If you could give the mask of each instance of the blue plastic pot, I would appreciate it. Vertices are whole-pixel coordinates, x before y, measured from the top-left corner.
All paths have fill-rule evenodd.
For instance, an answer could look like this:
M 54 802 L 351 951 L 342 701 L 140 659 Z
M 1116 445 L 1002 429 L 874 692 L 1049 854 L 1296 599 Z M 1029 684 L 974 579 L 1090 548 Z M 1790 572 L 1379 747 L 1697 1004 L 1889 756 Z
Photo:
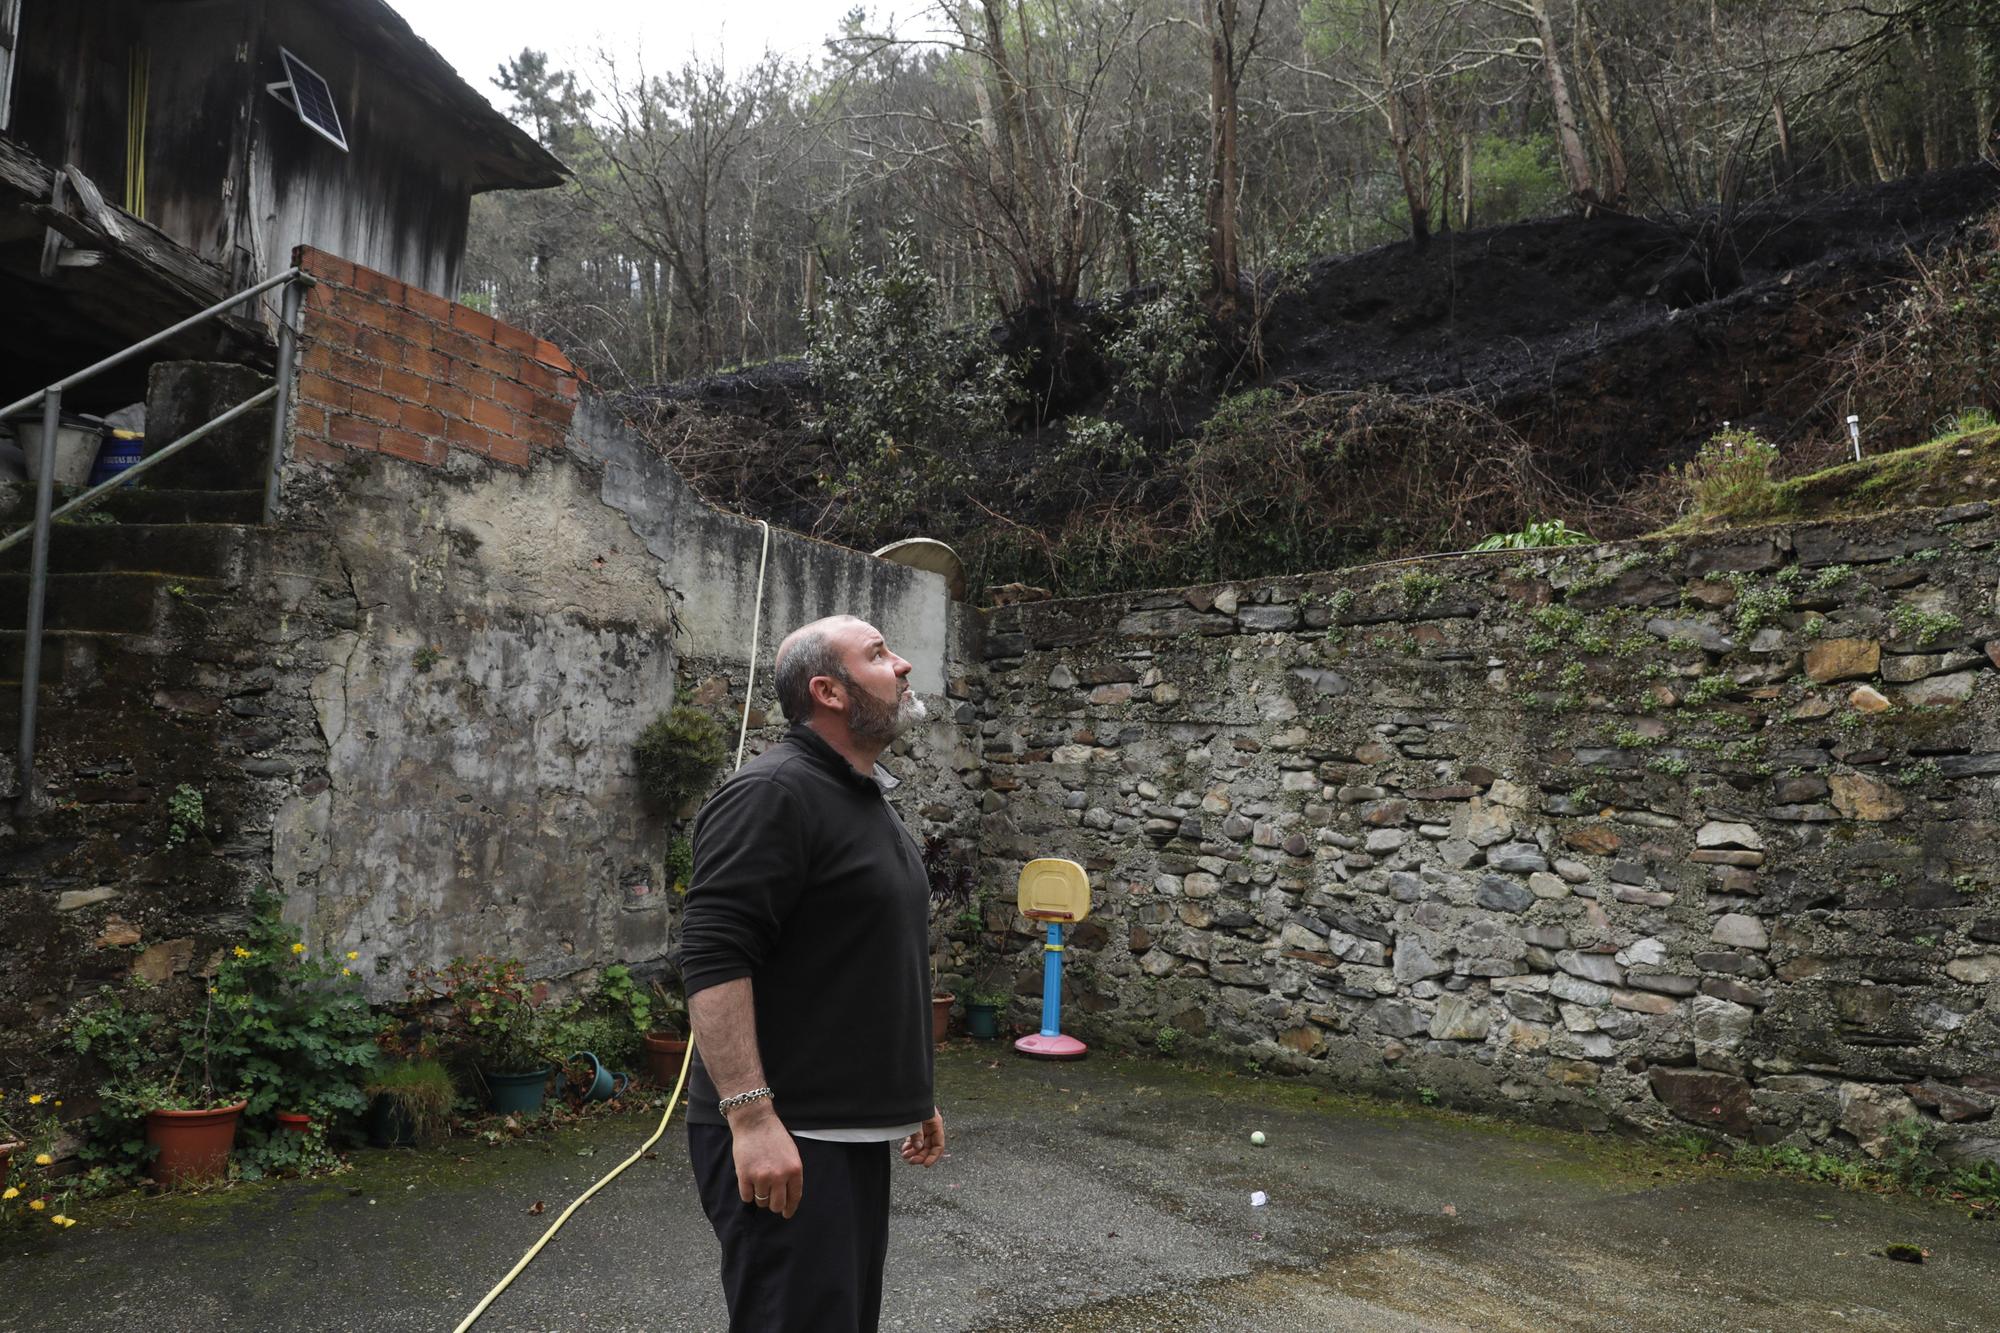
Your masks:
M 488 1088 L 491 1106 L 495 1112 L 503 1114 L 540 1111 L 544 1103 L 546 1086 L 549 1070 L 545 1067 L 535 1071 L 515 1073 L 501 1073 L 481 1071 Z
M 622 1094 L 633 1078 L 629 1073 L 615 1073 L 607 1067 L 590 1051 L 576 1052 L 570 1059 L 578 1063 L 587 1062 L 592 1072 L 587 1084 L 581 1087 L 581 1095 L 585 1101 L 605 1101 Z

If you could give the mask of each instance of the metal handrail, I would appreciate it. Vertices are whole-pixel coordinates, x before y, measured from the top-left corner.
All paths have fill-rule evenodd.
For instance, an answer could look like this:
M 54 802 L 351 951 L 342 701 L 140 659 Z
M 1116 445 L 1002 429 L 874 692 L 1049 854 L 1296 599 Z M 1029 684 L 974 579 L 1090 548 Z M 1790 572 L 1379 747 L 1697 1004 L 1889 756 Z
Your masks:
M 305 290 L 315 282 L 296 266 L 224 300 L 0 410 L 0 421 L 40 403 L 43 421 L 34 522 L 0 540 L 0 554 L 32 536 L 27 622 L 25 626 L 17 764 L 17 800 L 25 810 L 37 802 L 34 757 L 50 543 L 54 520 L 94 503 L 108 492 L 166 461 L 230 422 L 266 403 L 275 403 L 266 470 L 261 521 L 268 524 L 275 516 L 283 457 L 284 438 L 295 367 L 299 317 Z M 58 508 L 53 505 L 53 472 L 64 391 L 103 371 L 119 365 L 280 285 L 285 288 L 279 323 L 275 384 L 192 430 L 109 481 L 90 488 Z

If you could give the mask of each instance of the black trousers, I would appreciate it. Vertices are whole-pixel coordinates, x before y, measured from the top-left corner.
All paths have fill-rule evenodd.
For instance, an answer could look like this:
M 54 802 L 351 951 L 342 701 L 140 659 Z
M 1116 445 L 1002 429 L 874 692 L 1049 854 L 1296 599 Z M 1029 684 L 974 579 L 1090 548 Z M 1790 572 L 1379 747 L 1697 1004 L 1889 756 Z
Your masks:
M 802 1203 L 790 1220 L 741 1199 L 726 1126 L 692 1123 L 688 1127 L 689 1152 L 702 1202 L 722 1248 L 721 1277 L 733 1333 L 874 1333 L 878 1326 L 888 1234 L 890 1143 L 847 1144 L 795 1138 L 803 1169 Z

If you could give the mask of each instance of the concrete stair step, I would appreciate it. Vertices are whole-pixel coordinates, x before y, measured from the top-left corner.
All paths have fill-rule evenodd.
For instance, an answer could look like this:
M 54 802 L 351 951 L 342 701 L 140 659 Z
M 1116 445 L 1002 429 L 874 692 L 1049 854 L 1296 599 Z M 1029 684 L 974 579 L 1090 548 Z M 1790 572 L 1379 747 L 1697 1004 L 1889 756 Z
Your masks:
M 45 600 L 45 627 L 56 630 L 84 630 L 133 635 L 150 633 L 158 615 L 162 598 L 173 595 L 196 601 L 222 593 L 229 587 L 225 580 L 155 573 L 97 573 L 57 573 L 49 577 Z M 0 625 L 15 630 L 25 629 L 29 596 L 29 575 L 18 572 L 0 573 Z
M 225 579 L 236 572 L 250 527 L 238 524 L 124 523 L 98 526 L 61 524 L 54 529 L 50 542 L 49 567 L 53 573 L 143 573 Z M 0 554 L 0 572 L 23 572 L 31 568 L 31 543 L 25 542 Z
M 263 498 L 261 490 L 225 490 L 157 489 L 137 485 L 114 490 L 63 528 L 111 527 L 91 514 L 107 515 L 121 523 L 154 524 L 211 523 L 222 524 L 256 524 L 261 521 Z M 0 485 L 0 537 L 34 521 L 35 493 L 23 484 Z

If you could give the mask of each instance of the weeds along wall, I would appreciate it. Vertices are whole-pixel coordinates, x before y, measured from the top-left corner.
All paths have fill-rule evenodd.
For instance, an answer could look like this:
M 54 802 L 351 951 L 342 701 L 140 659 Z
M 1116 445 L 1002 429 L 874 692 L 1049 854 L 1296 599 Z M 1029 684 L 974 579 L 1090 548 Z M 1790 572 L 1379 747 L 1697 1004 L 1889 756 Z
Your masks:
M 1026 857 L 1070 855 L 1092 870 L 1096 916 L 1073 933 L 1067 978 L 1074 1028 L 1112 1044 L 1217 1052 L 1261 1067 L 1591 1125 L 1696 1126 L 1745 1140 L 1850 1141 L 1877 1155 L 1912 1135 L 1941 1137 L 1960 1153 L 1994 1154 L 1991 1119 L 2000 1088 L 2000 718 L 1999 517 L 1981 503 L 1884 522 L 1760 529 L 1683 542 L 1472 556 L 1296 578 L 1008 607 L 992 613 L 985 640 L 984 938 L 1018 997 L 1034 994 L 1040 957 L 1006 890 Z

